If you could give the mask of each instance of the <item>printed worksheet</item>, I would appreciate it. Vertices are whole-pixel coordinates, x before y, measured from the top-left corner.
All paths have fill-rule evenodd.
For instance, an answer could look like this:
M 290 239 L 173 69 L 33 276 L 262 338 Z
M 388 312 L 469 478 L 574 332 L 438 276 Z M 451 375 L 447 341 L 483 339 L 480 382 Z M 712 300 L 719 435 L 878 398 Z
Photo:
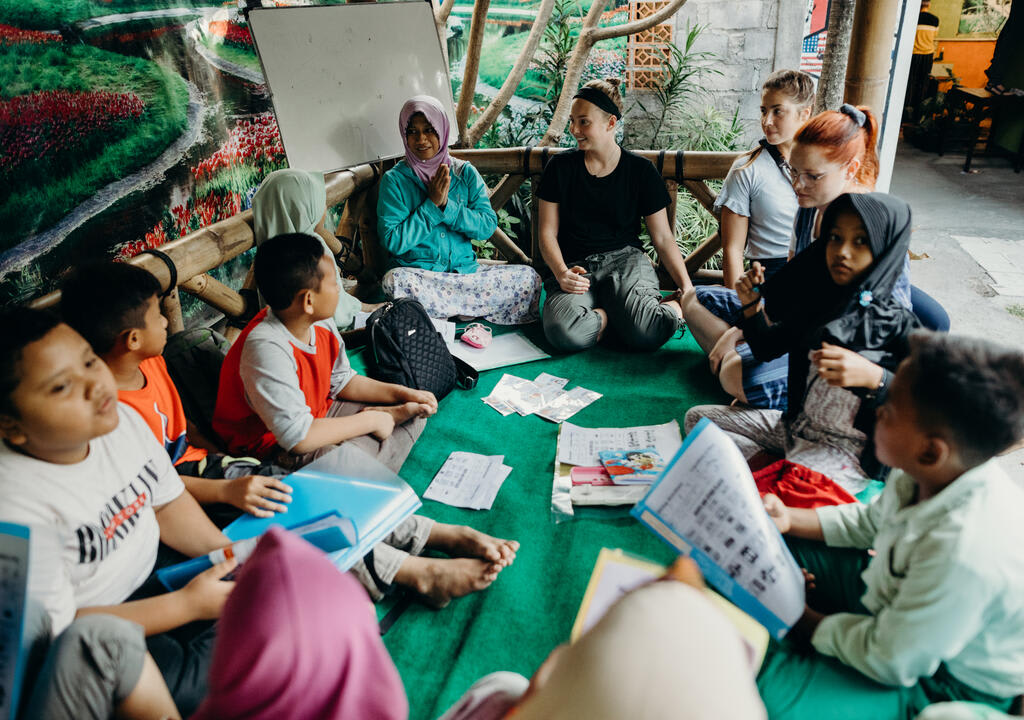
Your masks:
M 618 450 L 625 451 L 640 450 L 653 447 L 663 458 L 673 458 L 682 444 L 681 432 L 677 421 L 673 420 L 660 425 L 642 426 L 623 428 L 585 428 L 566 422 L 562 424 L 557 461 L 571 465 L 596 466 L 601 464 L 599 453 L 603 450 Z
M 747 463 L 733 441 L 715 424 L 704 418 L 691 432 L 682 448 L 644 498 L 631 510 L 632 514 L 680 552 L 692 556 L 701 568 L 708 582 L 739 607 L 760 622 L 776 637 L 782 637 L 802 615 L 805 605 L 803 575 L 771 519 L 766 513 Z
M 423 494 L 423 498 L 432 500 L 457 507 L 486 510 L 490 509 L 502 484 L 513 468 L 503 464 L 504 455 L 486 456 L 470 452 L 454 451 L 447 459 Z

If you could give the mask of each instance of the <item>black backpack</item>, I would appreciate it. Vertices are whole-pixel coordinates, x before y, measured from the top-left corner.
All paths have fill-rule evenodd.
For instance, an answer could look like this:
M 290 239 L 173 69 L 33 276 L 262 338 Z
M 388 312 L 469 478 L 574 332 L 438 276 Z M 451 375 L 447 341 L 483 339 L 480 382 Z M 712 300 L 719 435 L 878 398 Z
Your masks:
M 367 320 L 368 343 L 366 357 L 368 375 L 383 382 L 394 383 L 420 390 L 431 391 L 439 401 L 450 393 L 456 386 L 470 390 L 476 385 L 478 374 L 470 365 L 452 355 L 422 305 L 413 298 L 402 298 L 388 303 L 373 312 Z
M 171 378 L 180 396 L 186 417 L 195 424 L 206 437 L 215 442 L 219 439 L 211 426 L 218 390 L 218 385 L 221 366 L 230 344 L 222 335 L 208 328 L 196 328 L 173 334 L 169 337 L 163 354 Z

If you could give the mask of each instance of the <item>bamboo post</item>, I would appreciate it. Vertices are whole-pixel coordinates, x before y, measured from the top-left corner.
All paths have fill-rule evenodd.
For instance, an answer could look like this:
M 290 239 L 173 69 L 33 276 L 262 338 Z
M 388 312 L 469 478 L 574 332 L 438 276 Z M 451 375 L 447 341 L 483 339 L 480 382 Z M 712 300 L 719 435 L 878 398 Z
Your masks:
M 240 317 L 246 312 L 246 303 L 242 296 L 227 285 L 204 273 L 179 283 L 179 288 L 197 297 L 226 315 L 236 318 Z
M 897 25 L 900 3 L 896 0 L 860 0 L 855 8 L 849 51 L 849 63 L 846 71 L 845 100 L 851 104 L 869 106 L 880 119 L 885 108 L 894 41 L 894 29 Z
M 678 202 L 678 191 L 679 185 L 673 180 L 665 180 L 665 186 L 670 198 L 670 202 L 667 211 L 669 226 L 675 234 L 676 221 Z
M 168 336 L 185 330 L 179 294 L 176 287 L 171 289 L 167 295 L 161 299 L 160 304 L 161 312 L 166 318 L 168 322 L 167 330 Z
M 822 61 L 822 68 L 813 113 L 819 113 L 825 110 L 837 109 L 843 101 L 844 88 L 851 48 L 851 36 L 854 20 L 855 0 L 830 0 L 826 46 Z M 862 0 L 860 5 L 866 6 L 874 0 Z
M 460 96 L 456 110 L 456 122 L 458 127 L 459 141 L 461 145 L 465 146 L 469 144 L 468 140 L 467 125 L 471 107 L 473 102 L 479 69 L 480 53 L 483 41 L 486 22 L 486 14 L 491 0 L 475 0 L 474 3 L 467 49 L 466 59 Z
M 450 151 L 453 156 L 472 163 L 477 170 L 485 174 L 504 174 L 521 176 L 525 169 L 529 175 L 537 175 L 543 171 L 543 151 L 535 146 L 530 152 L 528 169 L 524 167 L 525 147 L 498 149 L 459 149 Z M 707 179 L 724 179 L 732 164 L 741 153 L 727 152 L 693 151 L 685 153 L 681 166 L 683 181 L 694 181 L 697 186 Z M 668 151 L 664 157 L 662 173 L 663 178 L 675 178 L 677 174 L 676 155 L 674 151 Z M 660 150 L 635 150 L 634 153 L 656 163 Z M 543 149 L 549 157 L 568 150 L 565 148 L 548 147 Z M 714 192 L 705 186 L 703 192 L 714 200 Z M 492 193 L 492 207 L 501 207 L 495 203 Z M 511 192 L 518 188 L 518 183 Z

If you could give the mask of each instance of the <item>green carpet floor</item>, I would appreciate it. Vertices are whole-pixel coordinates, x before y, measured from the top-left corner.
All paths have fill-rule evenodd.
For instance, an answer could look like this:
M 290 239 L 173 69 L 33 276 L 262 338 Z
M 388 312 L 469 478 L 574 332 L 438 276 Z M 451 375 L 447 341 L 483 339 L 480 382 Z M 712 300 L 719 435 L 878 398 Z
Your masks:
M 530 676 L 554 646 L 566 641 L 597 555 L 601 547 L 618 547 L 659 562 L 669 562 L 674 553 L 632 518 L 580 519 L 556 524 L 551 517 L 550 501 L 557 426 L 535 416 L 502 416 L 481 402 L 505 372 L 530 379 L 545 371 L 570 380 L 569 387 L 580 385 L 605 395 L 569 420 L 585 427 L 619 427 L 681 421 L 688 407 L 727 400 L 708 371 L 706 358 L 689 335 L 671 341 L 655 354 L 634 354 L 608 347 L 482 373 L 476 390 L 457 390 L 443 400 L 402 469 L 402 476 L 421 495 L 450 452 L 456 450 L 505 455 L 505 463 L 513 468 L 490 511 L 463 510 L 426 500 L 419 513 L 444 522 L 466 524 L 497 536 L 521 541 L 517 559 L 488 590 L 455 601 L 439 612 L 415 604 L 403 613 L 384 638 L 406 686 L 413 720 L 432 720 L 448 709 L 475 680 L 491 671 L 508 670 Z M 545 348 L 539 324 L 524 329 L 528 337 Z M 360 352 L 352 352 L 353 367 L 364 370 Z

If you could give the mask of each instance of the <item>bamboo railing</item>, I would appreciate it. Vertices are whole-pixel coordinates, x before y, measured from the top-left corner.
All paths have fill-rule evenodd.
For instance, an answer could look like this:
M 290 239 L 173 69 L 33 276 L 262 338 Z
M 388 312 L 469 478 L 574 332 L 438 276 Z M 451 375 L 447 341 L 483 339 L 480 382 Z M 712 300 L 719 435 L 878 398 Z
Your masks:
M 251 210 L 247 210 L 161 246 L 159 250 L 168 260 L 149 254 L 140 254 L 129 261 L 154 275 L 167 295 L 160 304 L 169 323 L 168 332 L 180 331 L 184 327 L 178 295 L 179 289 L 195 296 L 230 318 L 244 317 L 250 310 L 241 294 L 207 273 L 252 248 L 254 244 Z M 379 267 L 379 247 L 375 234 L 376 183 L 381 175 L 394 161 L 383 161 L 329 174 L 326 178 L 328 207 L 348 201 L 338 230 L 359 234 L 363 247 L 363 264 Z M 712 213 L 715 194 L 704 181 L 724 178 L 738 153 L 665 151 L 637 151 L 653 162 L 666 182 L 672 201 L 669 210 L 670 227 L 674 227 L 676 196 L 675 190 L 680 184 Z M 452 155 L 470 162 L 483 174 L 518 175 L 537 179 L 550 157 L 565 150 L 551 147 L 453 150 Z M 499 253 L 510 262 L 528 264 L 541 262 L 534 231 L 530 255 L 526 254 L 499 229 L 491 239 Z M 716 232 L 686 258 L 687 270 L 693 275 L 717 252 L 721 244 Z M 33 301 L 32 307 L 48 307 L 60 301 L 58 290 Z M 167 262 L 173 263 L 176 272 L 175 287 L 170 289 L 172 274 Z M 532 203 L 534 219 L 532 226 L 536 229 L 536 203 Z

